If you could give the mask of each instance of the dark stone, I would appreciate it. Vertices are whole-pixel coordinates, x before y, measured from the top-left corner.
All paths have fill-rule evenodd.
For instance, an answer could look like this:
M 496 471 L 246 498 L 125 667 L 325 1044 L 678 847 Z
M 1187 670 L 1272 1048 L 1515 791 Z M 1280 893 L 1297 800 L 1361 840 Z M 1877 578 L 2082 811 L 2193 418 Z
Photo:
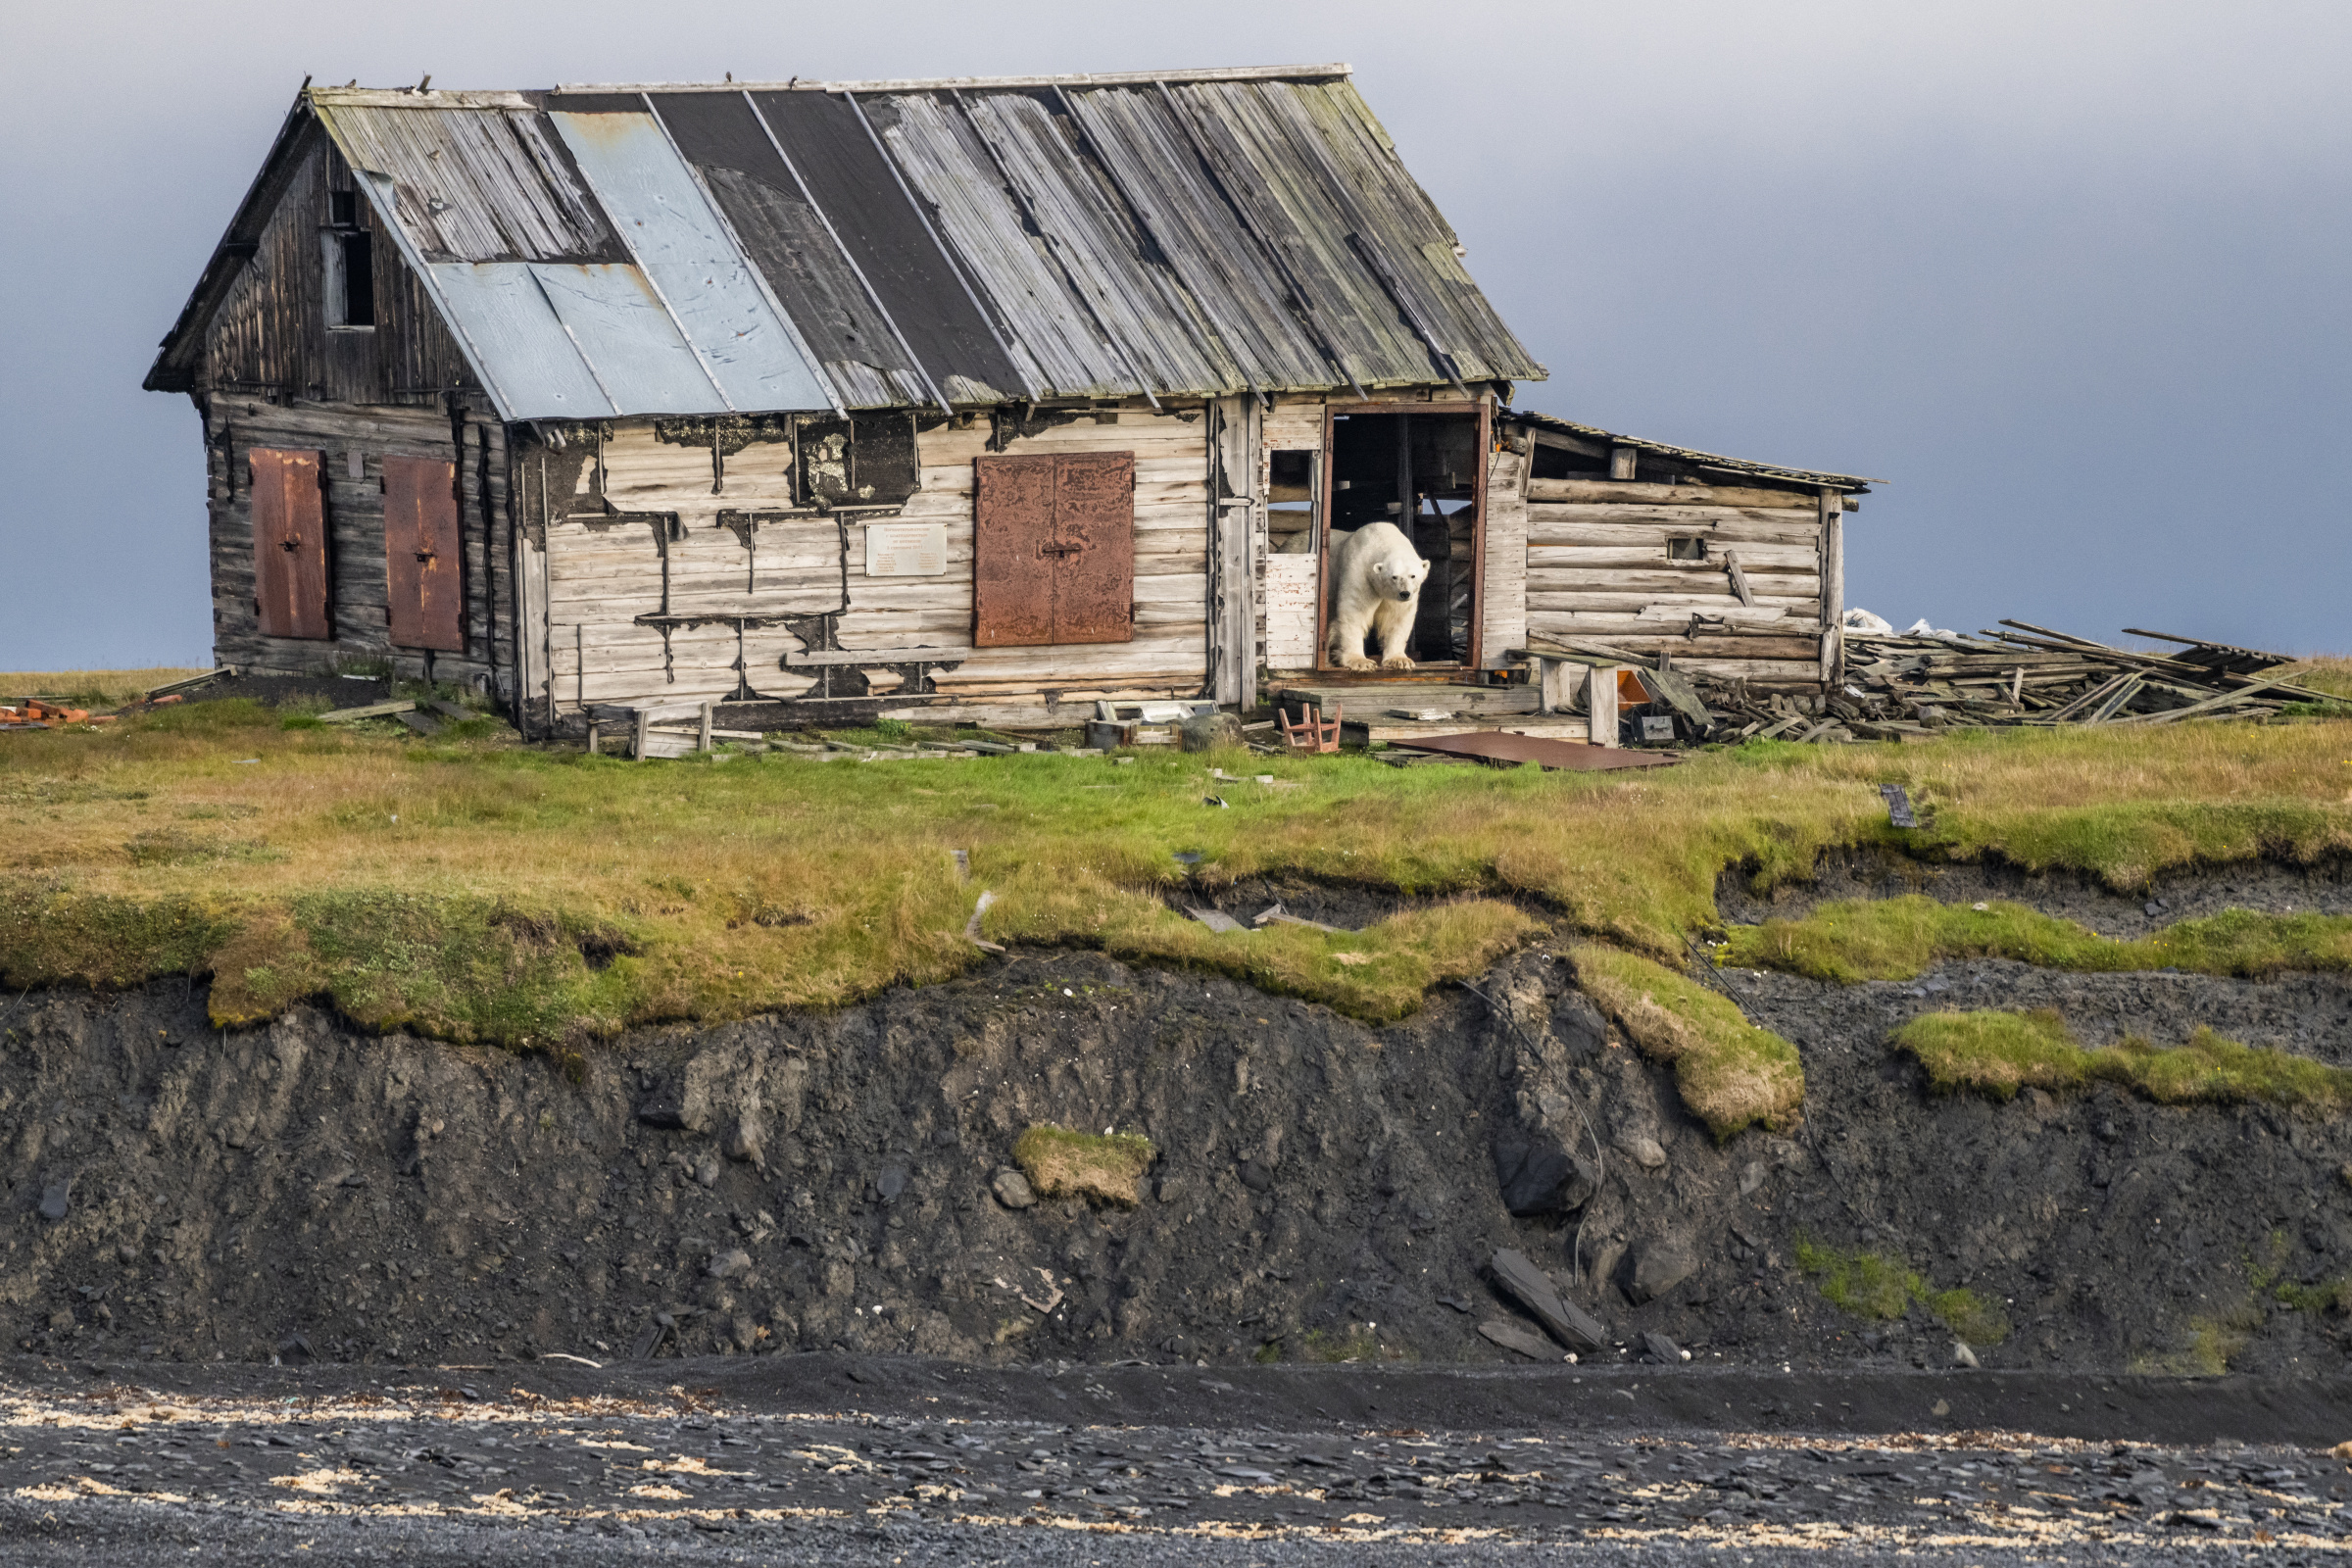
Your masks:
M 1270 1191 L 1273 1185 L 1273 1179 L 1270 1171 L 1253 1158 L 1243 1162 L 1239 1170 L 1240 1181 L 1250 1190 L 1261 1194 Z
M 1652 1331 L 1642 1333 L 1641 1344 L 1645 1357 L 1664 1364 L 1678 1364 L 1686 1358 L 1686 1353 L 1677 1343 L 1665 1335 Z
M 68 1213 L 73 1178 L 66 1178 L 52 1184 L 45 1189 L 39 1203 L 38 1211 L 42 1219 L 53 1222 L 62 1221 Z
M 1637 1305 L 1656 1298 L 1680 1284 L 1697 1270 L 1698 1260 L 1695 1250 L 1688 1239 L 1678 1236 L 1660 1236 L 1642 1240 L 1632 1251 L 1632 1264 L 1628 1278 L 1628 1295 Z
M 1598 1186 L 1590 1164 L 1545 1132 L 1530 1137 L 1514 1131 L 1498 1137 L 1493 1149 L 1496 1175 L 1505 1208 L 1515 1216 L 1576 1211 L 1589 1201 Z
M 893 1162 L 884 1166 L 876 1178 L 875 1183 L 876 1190 L 885 1203 L 894 1202 L 906 1190 L 909 1173 L 906 1164 Z
M 1606 1330 L 1601 1324 L 1580 1308 L 1561 1298 L 1547 1277 L 1515 1249 L 1495 1251 L 1490 1268 L 1496 1286 L 1531 1314 L 1560 1343 L 1575 1350 L 1588 1352 L 1599 1349 L 1606 1341 Z
M 1240 718 L 1230 713 L 1218 712 L 1192 716 L 1182 722 L 1179 734 L 1181 751 L 1189 753 L 1200 753 L 1221 748 L 1237 747 L 1243 744 Z

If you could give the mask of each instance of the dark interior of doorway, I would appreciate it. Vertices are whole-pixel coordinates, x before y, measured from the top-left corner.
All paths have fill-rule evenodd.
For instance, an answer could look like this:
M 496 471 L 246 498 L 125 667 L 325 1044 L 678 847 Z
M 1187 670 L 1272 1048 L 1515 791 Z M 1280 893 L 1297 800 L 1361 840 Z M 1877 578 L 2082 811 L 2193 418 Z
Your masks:
M 1336 534 L 1385 520 L 1400 528 L 1429 566 L 1408 650 L 1417 666 L 1467 663 L 1476 610 L 1475 533 L 1480 418 L 1476 413 L 1383 412 L 1336 414 L 1333 418 L 1330 527 Z M 1328 647 L 1318 650 L 1319 661 L 1328 664 Z

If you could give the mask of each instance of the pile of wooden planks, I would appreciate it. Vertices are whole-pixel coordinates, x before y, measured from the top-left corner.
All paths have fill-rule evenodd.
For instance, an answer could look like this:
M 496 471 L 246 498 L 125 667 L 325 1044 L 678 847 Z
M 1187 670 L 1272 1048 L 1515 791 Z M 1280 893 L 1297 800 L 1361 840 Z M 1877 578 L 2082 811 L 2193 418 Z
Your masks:
M 2155 725 L 2211 718 L 2255 718 L 2275 713 L 2289 703 L 2337 701 L 2272 672 L 2294 662 L 2288 656 L 2132 628 L 2126 634 L 2176 645 L 2178 652 L 2141 654 L 2021 621 L 2006 620 L 1975 637 L 1846 633 L 1842 687 L 1820 699 L 1751 696 L 1740 687 L 1695 683 L 1712 720 L 1706 738 L 1727 742 L 1771 738 L 1813 743 L 1876 740 L 1920 741 L 1953 728 L 1993 726 Z

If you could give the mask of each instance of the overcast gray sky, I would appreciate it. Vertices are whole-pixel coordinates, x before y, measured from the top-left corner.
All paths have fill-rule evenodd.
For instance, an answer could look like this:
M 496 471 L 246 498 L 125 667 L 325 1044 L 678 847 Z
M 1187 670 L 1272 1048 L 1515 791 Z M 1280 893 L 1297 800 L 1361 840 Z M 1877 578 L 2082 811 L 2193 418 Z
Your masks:
M 1343 61 L 1464 242 L 1473 273 L 1552 377 L 1521 390 L 1522 405 L 1667 442 L 1886 479 L 1848 528 L 1849 604 L 1967 630 L 2008 615 L 2102 637 L 2127 624 L 2297 651 L 2352 652 L 2346 469 L 2352 469 L 2352 5 L 2300 3 L 1387 4 L 800 5 L 413 0 L 394 6 L 82 2 L 15 12 L 10 93 L 0 98 L 0 669 L 201 662 L 210 639 L 199 422 L 185 398 L 140 392 L 139 382 L 303 79 L 500 88 L 600 80 L 922 76 Z

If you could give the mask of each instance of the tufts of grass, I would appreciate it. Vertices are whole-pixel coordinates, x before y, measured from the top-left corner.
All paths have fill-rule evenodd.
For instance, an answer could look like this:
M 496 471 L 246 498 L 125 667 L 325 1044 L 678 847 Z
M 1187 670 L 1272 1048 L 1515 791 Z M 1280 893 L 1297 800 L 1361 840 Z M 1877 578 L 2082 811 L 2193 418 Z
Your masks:
M 63 702 L 91 709 L 114 708 L 144 695 L 150 689 L 209 672 L 211 666 L 94 670 L 0 672 L 0 702 L 31 696 L 59 699 Z
M 1920 1015 L 1895 1033 L 1894 1045 L 1919 1058 L 1937 1092 L 1978 1092 L 2006 1102 L 2027 1086 L 2064 1093 L 2096 1082 L 2113 1083 L 2165 1104 L 2261 1102 L 2335 1115 L 2352 1107 L 2352 1072 L 2274 1049 L 2247 1047 L 2201 1028 L 2183 1046 L 2160 1049 L 2137 1037 L 2102 1049 L 2082 1047 L 2056 1011 L 1941 1012 Z
M 1134 1134 L 1090 1135 L 1048 1123 L 1030 1126 L 1015 1143 L 1012 1156 L 1041 1198 L 1076 1197 L 1125 1207 L 1134 1207 L 1141 1200 L 1137 1183 L 1157 1152 L 1148 1139 Z
M 1801 1234 L 1794 1241 L 1798 1267 L 1815 1278 L 1824 1300 L 1856 1316 L 1884 1320 L 1901 1318 L 1917 1302 L 1959 1339 L 1973 1346 L 1993 1346 L 2006 1338 L 2012 1328 L 1999 1308 L 1966 1288 L 1935 1291 L 1920 1273 L 1883 1255 L 1866 1250 L 1844 1250 L 1823 1245 Z
M 2103 937 L 2080 924 L 2000 900 L 1979 908 L 1912 895 L 1886 900 L 1843 901 L 1822 905 L 1801 920 L 1775 920 L 1732 930 L 1722 961 L 1748 967 L 1770 967 L 1840 984 L 1913 978 L 1940 960 L 1992 956 L 2076 971 L 2115 972 L 2172 967 L 2197 973 L 2261 978 L 2292 970 L 2352 969 L 2352 918 L 2306 913 L 2273 915 L 2232 908 L 2212 916 L 2179 922 L 2147 938 L 2125 941 Z
M 1796 1048 L 1784 1038 L 1749 1023 L 1732 1002 L 1686 976 L 1639 956 L 1588 944 L 1568 953 L 1580 986 L 1610 1014 L 1646 1056 L 1673 1065 L 1681 1099 L 1723 1141 L 1753 1123 L 1781 1130 L 1792 1125 L 1803 1100 L 1803 1067 Z
M 1208 758 L 1138 756 L 1124 765 L 1048 754 L 956 760 L 819 764 L 781 755 L 712 765 L 635 762 L 453 730 L 426 742 L 393 726 L 284 727 L 287 711 L 233 700 L 176 706 L 94 730 L 19 733 L 0 746 L 0 975 L 17 987 L 65 971 L 103 971 L 121 984 L 167 974 L 270 970 L 289 984 L 358 985 L 365 948 L 329 961 L 301 933 L 295 903 L 311 893 L 402 894 L 463 928 L 483 900 L 630 930 L 640 954 L 581 986 L 580 1029 L 682 1019 L 709 1024 L 783 1007 L 843 1005 L 895 984 L 930 984 L 991 960 L 960 935 L 981 889 L 997 893 L 982 934 L 1221 972 L 1376 1021 L 1411 1010 L 1429 987 L 1473 971 L 1550 926 L 1680 966 L 1688 935 L 1713 926 L 1716 876 L 1737 865 L 1762 885 L 1807 876 L 1827 849 L 1880 846 L 1961 859 L 1996 854 L 2030 869 L 2072 867 L 2128 889 L 2168 868 L 2266 856 L 2299 863 L 2352 851 L 2343 732 L 2328 722 L 1953 736 L 1931 748 L 1765 746 L 1696 755 L 1675 769 L 1621 775 L 1512 769 L 1392 769 L 1361 756 L 1253 760 L 1280 787 L 1212 783 Z M 1355 934 L 1295 928 L 1219 936 L 1168 908 L 1175 889 L 1290 874 L 1402 896 L 1407 911 Z M 26 918 L 62 881 L 86 896 L 216 909 L 235 928 L 203 953 L 116 926 Z M 131 859 L 122 848 L 144 810 L 159 820 L 227 817 L 269 857 Z M 1890 830 L 1875 786 L 1893 777 L 1933 808 L 1933 830 Z M 415 1016 L 446 1015 L 494 1032 L 516 1013 L 457 994 Z M 504 975 L 505 959 L 439 970 L 456 990 Z M 370 929 L 353 905 L 326 916 Z M 966 851 L 971 880 L 957 878 L 952 851 Z

